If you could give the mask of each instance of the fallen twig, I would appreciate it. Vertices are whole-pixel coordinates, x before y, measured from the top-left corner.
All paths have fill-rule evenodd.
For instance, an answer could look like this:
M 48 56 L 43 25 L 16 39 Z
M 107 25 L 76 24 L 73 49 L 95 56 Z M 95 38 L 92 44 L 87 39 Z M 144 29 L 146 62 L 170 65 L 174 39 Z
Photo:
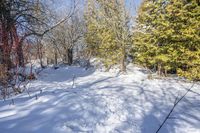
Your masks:
M 180 99 L 178 99 L 178 95 L 176 98 L 174 104 L 172 108 L 162 123 L 156 132 L 157 133 L 158 133 L 165 123 L 170 117 L 171 114 L 180 101 L 189 93 L 187 92 L 190 92 L 193 87 L 195 83 L 192 84 L 192 85 Z

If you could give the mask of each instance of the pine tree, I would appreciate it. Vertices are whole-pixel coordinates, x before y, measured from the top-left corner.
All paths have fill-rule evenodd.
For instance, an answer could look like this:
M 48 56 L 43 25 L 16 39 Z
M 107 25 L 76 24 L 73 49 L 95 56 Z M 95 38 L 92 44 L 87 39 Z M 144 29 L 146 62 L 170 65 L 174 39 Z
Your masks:
M 99 39 L 97 35 L 98 31 L 98 25 L 96 15 L 97 17 L 97 12 L 95 6 L 95 1 L 91 0 L 88 0 L 87 3 L 87 9 L 84 16 L 85 17 L 86 25 L 86 30 L 87 30 L 85 34 L 85 40 L 88 45 L 87 46 L 87 50 L 88 50 L 90 55 L 97 55 L 97 52 L 99 44 Z
M 129 19 L 128 14 L 125 9 L 125 4 L 123 0 L 115 0 L 111 1 L 101 0 L 97 0 L 95 1 L 88 1 L 88 11 L 86 15 L 87 25 L 86 41 L 88 45 L 89 48 L 96 53 L 97 57 L 99 57 L 103 62 L 107 68 L 110 68 L 112 65 L 117 64 L 121 64 L 121 71 L 126 71 L 125 59 L 127 50 L 127 46 L 129 43 L 130 37 L 129 28 L 128 23 L 129 25 Z
M 137 22 L 139 29 L 137 32 L 134 32 L 134 42 L 136 51 L 135 55 L 137 62 L 150 68 L 155 68 L 158 70 L 159 74 L 164 73 L 176 73 L 181 76 L 194 80 L 200 79 L 199 67 L 200 65 L 200 56 L 199 52 L 200 48 L 200 32 L 199 28 L 200 20 L 200 7 L 196 1 L 188 0 L 171 0 L 167 1 L 163 0 L 159 0 L 155 1 L 151 0 L 145 0 L 140 8 L 138 17 Z

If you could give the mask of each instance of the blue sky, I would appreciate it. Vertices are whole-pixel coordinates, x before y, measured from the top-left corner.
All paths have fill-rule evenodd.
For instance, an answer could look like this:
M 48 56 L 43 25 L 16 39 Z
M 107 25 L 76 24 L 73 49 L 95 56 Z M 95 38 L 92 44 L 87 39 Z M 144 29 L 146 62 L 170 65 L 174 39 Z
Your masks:
M 53 4 L 53 8 L 59 12 L 62 10 L 66 10 L 70 8 L 68 7 L 70 7 L 72 3 L 71 4 L 71 0 L 52 0 L 55 1 L 51 4 Z M 135 15 L 136 13 L 136 11 L 140 4 L 142 0 L 125 0 L 126 2 L 127 9 L 133 14 L 131 15 Z M 84 1 L 86 0 L 75 0 L 78 1 L 83 5 L 84 5 Z
M 140 5 L 142 0 L 126 0 L 126 5 L 128 9 L 128 11 L 129 9 L 134 16 L 136 13 L 136 11 Z

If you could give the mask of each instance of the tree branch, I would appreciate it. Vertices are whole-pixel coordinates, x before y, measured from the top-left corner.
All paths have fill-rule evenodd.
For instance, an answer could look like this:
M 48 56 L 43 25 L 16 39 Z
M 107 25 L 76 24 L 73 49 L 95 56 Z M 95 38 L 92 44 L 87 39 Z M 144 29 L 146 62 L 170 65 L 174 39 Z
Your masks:
M 175 102 L 172 108 L 164 120 L 160 126 L 157 130 L 156 133 L 158 133 L 165 123 L 170 117 L 171 114 L 180 101 L 190 92 L 193 87 L 194 87 L 195 83 L 192 84 L 192 85 L 180 99 L 178 99 L 178 96 L 176 97 Z

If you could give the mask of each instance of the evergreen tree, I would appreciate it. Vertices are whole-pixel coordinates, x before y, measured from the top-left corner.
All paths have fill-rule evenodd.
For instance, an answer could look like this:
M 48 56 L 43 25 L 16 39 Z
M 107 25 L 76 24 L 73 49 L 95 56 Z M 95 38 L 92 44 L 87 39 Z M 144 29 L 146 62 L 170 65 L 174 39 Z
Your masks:
M 87 43 L 90 50 L 95 51 L 96 55 L 101 59 L 107 68 L 109 68 L 114 64 L 121 64 L 121 71 L 126 71 L 125 59 L 127 50 L 127 46 L 129 43 L 130 37 L 129 28 L 128 23 L 129 25 L 129 19 L 128 14 L 125 9 L 125 4 L 123 0 L 115 0 L 111 1 L 101 0 L 97 0 L 95 1 L 88 1 L 88 12 L 86 13 L 87 31 L 85 38 Z
M 134 32 L 134 45 L 136 50 L 135 55 L 137 62 L 147 67 L 152 68 L 156 68 L 160 74 L 165 73 L 177 73 L 178 75 L 186 77 L 192 80 L 196 80 L 200 79 L 200 29 L 199 31 L 200 23 L 200 7 L 198 2 L 194 0 L 156 0 L 145 0 L 140 8 L 137 23 L 138 28 L 137 32 Z

